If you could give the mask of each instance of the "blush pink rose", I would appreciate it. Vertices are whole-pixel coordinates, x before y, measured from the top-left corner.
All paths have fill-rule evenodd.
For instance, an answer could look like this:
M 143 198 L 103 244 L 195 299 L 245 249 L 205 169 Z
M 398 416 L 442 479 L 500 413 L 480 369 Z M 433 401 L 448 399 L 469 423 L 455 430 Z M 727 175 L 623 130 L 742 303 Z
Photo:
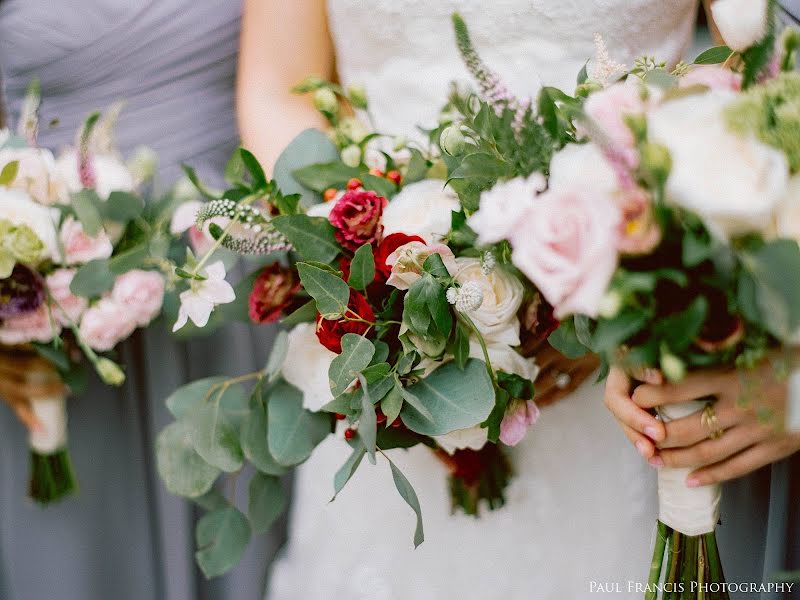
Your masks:
M 699 85 L 705 86 L 713 90 L 727 90 L 739 92 L 742 88 L 742 75 L 719 65 L 698 65 L 693 67 L 682 76 L 679 81 L 680 87 L 684 88 Z
M 79 332 L 84 341 L 93 349 L 100 352 L 108 351 L 114 348 L 118 343 L 131 335 L 136 327 L 136 322 L 128 307 L 122 305 L 109 298 L 104 298 L 86 310 L 80 323 Z
M 648 92 L 639 84 L 628 82 L 623 82 L 612 85 L 589 96 L 584 107 L 585 113 L 602 132 L 606 137 L 611 150 L 621 155 L 628 166 L 634 169 L 638 164 L 638 154 L 636 150 L 636 141 L 633 133 L 625 121 L 625 117 L 631 115 L 642 115 L 647 111 L 648 103 L 642 96 Z
M 5 319 L 0 323 L 0 344 L 12 346 L 34 342 L 48 342 L 60 334 L 60 328 L 55 320 L 51 318 L 46 304 L 42 304 L 39 308 L 33 311 Z
M 66 325 L 70 323 L 77 323 L 87 307 L 88 303 L 87 299 L 73 294 L 70 290 L 70 285 L 76 272 L 76 269 L 59 269 L 47 276 L 46 283 L 49 291 L 54 300 L 53 307 L 53 313 L 56 318 L 62 325 Z
M 529 427 L 535 424 L 539 417 L 540 413 L 539 409 L 533 400 L 512 400 L 509 404 L 500 426 L 500 432 L 499 439 L 505 444 L 509 446 L 516 446 L 525 436 Z
M 557 319 L 576 313 L 593 317 L 597 316 L 600 304 L 617 265 L 619 226 L 621 222 L 620 210 L 614 201 L 605 194 L 578 189 L 552 189 L 540 195 L 512 233 L 511 240 L 513 248 L 512 261 L 538 288 L 541 293 L 554 308 Z
M 60 233 L 60 239 L 65 254 L 63 262 L 68 265 L 81 264 L 97 259 L 104 259 L 110 257 L 113 251 L 113 247 L 105 231 L 100 231 L 97 236 L 91 237 L 84 232 L 82 223 L 69 216 L 62 225 Z
M 158 315 L 162 306 L 165 288 L 164 278 L 156 271 L 132 270 L 118 277 L 111 292 L 111 299 L 130 313 L 137 326 L 146 326 Z

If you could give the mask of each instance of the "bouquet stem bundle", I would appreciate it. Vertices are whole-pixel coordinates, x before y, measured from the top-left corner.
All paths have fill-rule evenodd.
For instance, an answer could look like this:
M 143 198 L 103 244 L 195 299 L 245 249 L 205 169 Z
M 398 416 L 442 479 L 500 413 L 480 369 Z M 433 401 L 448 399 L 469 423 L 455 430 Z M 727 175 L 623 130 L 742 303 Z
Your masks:
M 67 445 L 66 422 L 66 396 L 54 396 L 54 397 L 30 399 L 32 409 L 43 429 L 31 432 L 29 440 L 30 448 L 30 478 L 28 490 L 29 497 L 38 504 L 45 505 L 56 502 L 78 491 L 77 480 Z

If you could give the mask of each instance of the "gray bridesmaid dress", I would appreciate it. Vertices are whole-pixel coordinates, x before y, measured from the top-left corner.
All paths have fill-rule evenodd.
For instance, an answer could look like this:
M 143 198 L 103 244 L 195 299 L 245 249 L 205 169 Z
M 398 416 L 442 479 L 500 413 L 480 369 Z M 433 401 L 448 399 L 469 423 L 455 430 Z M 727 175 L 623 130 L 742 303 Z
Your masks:
M 188 344 L 175 343 L 167 334 L 168 325 L 160 321 L 125 344 L 121 354 L 129 372 L 126 387 L 113 391 L 92 380 L 87 393 L 70 401 L 70 444 L 81 487 L 80 494 L 44 511 L 25 499 L 28 466 L 25 433 L 8 410 L 0 406 L 0 600 L 254 600 L 262 598 L 266 569 L 281 535 L 261 536 L 232 574 L 207 583 L 194 565 L 193 525 L 197 515 L 190 505 L 166 493 L 155 470 L 153 448 L 156 433 L 170 420 L 162 401 L 172 390 L 188 380 L 214 374 L 249 372 L 263 365 L 269 345 L 268 335 L 240 325 Z M 43 96 L 41 144 L 55 149 L 70 142 L 86 114 L 122 98 L 127 102 L 115 133 L 124 153 L 143 143 L 155 148 L 160 157 L 159 186 L 167 186 L 179 176 L 181 161 L 195 165 L 202 177 L 213 182 L 237 144 L 233 96 L 240 13 L 240 2 L 225 0 L 0 0 L 0 72 L 7 112 L 14 121 L 29 80 L 40 78 Z M 54 118 L 59 126 L 46 126 Z

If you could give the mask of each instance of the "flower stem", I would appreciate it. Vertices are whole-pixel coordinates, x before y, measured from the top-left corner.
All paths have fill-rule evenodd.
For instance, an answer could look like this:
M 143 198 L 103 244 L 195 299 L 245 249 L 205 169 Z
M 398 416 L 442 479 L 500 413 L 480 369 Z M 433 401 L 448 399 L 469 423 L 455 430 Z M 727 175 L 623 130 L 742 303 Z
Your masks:
M 657 600 L 657 585 L 660 580 L 662 571 L 667 540 L 670 534 L 670 528 L 660 521 L 658 521 L 654 552 L 651 564 L 650 572 L 645 600 Z
M 466 314 L 457 312 L 457 316 L 473 333 L 476 337 L 481 347 L 485 363 L 494 388 L 495 390 L 499 389 L 499 385 L 496 376 L 495 372 L 492 366 L 485 340 L 470 317 Z

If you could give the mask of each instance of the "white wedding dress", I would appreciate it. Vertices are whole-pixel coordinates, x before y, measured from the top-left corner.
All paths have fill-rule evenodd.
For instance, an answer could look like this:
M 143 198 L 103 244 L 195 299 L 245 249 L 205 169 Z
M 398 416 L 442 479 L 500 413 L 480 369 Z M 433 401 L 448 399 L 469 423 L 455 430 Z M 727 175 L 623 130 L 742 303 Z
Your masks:
M 392 457 L 414 485 L 422 505 L 426 542 L 413 550 L 414 515 L 395 490 L 386 460 L 373 466 L 365 462 L 333 504 L 333 475 L 351 453 L 341 436 L 327 439 L 297 473 L 287 552 L 275 565 L 267 600 L 571 600 L 600 597 L 640 599 L 644 594 L 628 591 L 628 581 L 646 582 L 656 521 L 655 474 L 635 452 L 603 405 L 602 386 L 589 382 L 575 394 L 544 410 L 538 423 L 512 452 L 516 475 L 508 491 L 506 507 L 477 519 L 450 512 L 446 470 L 425 447 L 394 451 Z M 691 43 L 698 0 L 328 0 L 330 26 L 337 52 L 337 67 L 344 83 L 361 83 L 368 91 L 371 111 L 380 131 L 413 135 L 418 124 L 431 125 L 446 96 L 451 79 L 469 80 L 455 47 L 450 16 L 456 10 L 465 18 L 478 51 L 518 95 L 533 95 L 543 83 L 573 90 L 577 73 L 594 52 L 593 35 L 601 32 L 613 59 L 628 64 L 644 53 L 676 62 Z M 597 591 L 591 583 L 619 584 L 620 592 Z

